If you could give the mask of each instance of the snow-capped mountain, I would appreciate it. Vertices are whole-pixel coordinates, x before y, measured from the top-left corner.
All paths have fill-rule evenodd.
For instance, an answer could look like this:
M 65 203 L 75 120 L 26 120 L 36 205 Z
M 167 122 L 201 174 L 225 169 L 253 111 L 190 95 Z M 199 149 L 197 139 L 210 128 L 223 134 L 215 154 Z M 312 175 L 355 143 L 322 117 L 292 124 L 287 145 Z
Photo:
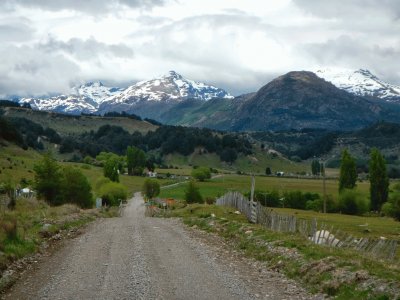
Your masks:
M 29 103 L 33 109 L 39 110 L 52 111 L 71 114 L 90 113 L 96 113 L 101 103 L 108 98 L 122 92 L 123 89 L 115 87 L 106 87 L 99 81 L 94 82 L 89 82 L 72 88 L 69 95 L 60 95 L 47 98 L 23 98 L 18 102 L 23 103 Z
M 72 88 L 71 94 L 84 97 L 85 98 L 89 98 L 99 104 L 108 98 L 116 95 L 120 93 L 125 89 L 121 88 L 113 87 L 108 87 L 104 86 L 102 82 L 98 81 L 94 81 L 96 82 L 89 82 Z
M 107 99 L 107 103 L 122 103 L 133 104 L 142 101 L 179 101 L 187 99 L 197 99 L 206 101 L 215 98 L 234 98 L 222 89 L 212 86 L 186 79 L 174 71 L 170 71 L 168 74 L 155 79 L 139 82 L 129 87 L 121 93 Z
M 123 111 L 134 112 L 136 104 L 140 103 L 142 106 L 149 102 L 153 104 L 159 102 L 179 102 L 186 99 L 193 99 L 205 101 L 216 98 L 222 98 L 229 99 L 233 98 L 229 93 L 219 88 L 190 80 L 184 78 L 174 71 L 170 71 L 168 74 L 155 79 L 139 82 L 125 89 L 104 86 L 101 82 L 89 82 L 72 88 L 70 94 L 55 96 L 47 98 L 24 98 L 19 101 L 21 103 L 29 103 L 33 109 L 59 112 L 72 114 L 104 112 L 113 111 Z
M 316 75 L 330 82 L 339 88 L 356 95 L 365 96 L 377 97 L 389 102 L 400 102 L 400 86 L 392 85 L 381 80 L 376 76 L 372 74 L 369 70 L 361 69 L 355 71 L 347 70 L 342 70 L 324 69 L 316 71 Z
M 36 110 L 51 111 L 62 113 L 73 114 L 89 113 L 93 113 L 97 111 L 98 103 L 89 98 L 81 96 L 73 95 L 61 95 L 48 98 L 23 98 L 19 100 L 19 103 L 29 103 L 32 108 Z

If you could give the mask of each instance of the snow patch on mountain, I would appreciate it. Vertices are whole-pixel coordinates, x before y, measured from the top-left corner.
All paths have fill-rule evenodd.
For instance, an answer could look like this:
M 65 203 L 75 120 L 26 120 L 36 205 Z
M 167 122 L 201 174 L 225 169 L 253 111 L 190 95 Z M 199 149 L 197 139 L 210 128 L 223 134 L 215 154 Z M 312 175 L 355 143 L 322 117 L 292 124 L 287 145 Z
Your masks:
M 117 94 L 121 93 L 124 89 L 113 87 L 106 87 L 99 81 L 95 82 L 88 82 L 72 88 L 70 95 L 60 95 L 47 98 L 23 98 L 19 100 L 19 103 L 29 103 L 33 109 L 39 110 L 50 111 L 72 114 L 89 113 L 96 113 L 100 104 L 107 99 Z
M 29 103 L 33 109 L 51 111 L 74 114 L 103 112 L 121 109 L 120 104 L 123 104 L 123 109 L 127 109 L 139 102 L 144 103 L 147 101 L 181 101 L 187 99 L 195 99 L 207 101 L 214 98 L 234 98 L 223 89 L 186 79 L 174 71 L 170 71 L 168 74 L 151 80 L 139 82 L 125 89 L 105 86 L 99 81 L 85 83 L 72 88 L 70 94 L 50 97 L 32 98 L 24 98 L 18 101 L 21 103 Z
M 351 70 L 327 69 L 320 69 L 315 72 L 317 76 L 330 82 L 337 87 L 353 94 L 361 96 L 368 96 L 380 98 L 389 102 L 400 102 L 400 87 L 383 81 L 369 71 L 370 70 L 360 69 L 355 71 Z
M 107 103 L 128 103 L 133 104 L 142 101 L 179 101 L 187 99 L 195 99 L 207 101 L 214 98 L 234 98 L 231 95 L 222 89 L 212 86 L 186 79 L 174 71 L 170 71 L 168 74 L 151 80 L 139 82 L 129 87 L 119 94 L 107 99 Z
M 91 82 L 85 83 L 79 86 L 73 87 L 71 91 L 71 95 L 79 96 L 85 98 L 89 98 L 99 104 L 108 98 L 116 95 L 120 93 L 125 89 L 121 88 L 113 87 L 108 87 L 104 86 L 102 82 L 98 81 L 94 81 L 96 82 Z

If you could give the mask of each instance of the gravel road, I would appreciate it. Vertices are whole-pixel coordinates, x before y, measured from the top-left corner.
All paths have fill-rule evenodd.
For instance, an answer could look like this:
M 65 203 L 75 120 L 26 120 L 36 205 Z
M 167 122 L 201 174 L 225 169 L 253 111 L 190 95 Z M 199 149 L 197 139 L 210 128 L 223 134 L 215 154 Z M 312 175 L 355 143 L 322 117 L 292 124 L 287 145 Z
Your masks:
M 136 193 L 123 212 L 123 216 L 119 218 L 103 219 L 90 224 L 85 233 L 67 242 L 62 248 L 46 259 L 34 270 L 27 272 L 4 297 L 8 299 L 219 299 L 316 299 L 316 296 L 311 296 L 300 287 L 280 274 L 260 267 L 256 262 L 242 257 L 225 245 L 223 240 L 186 227 L 177 219 L 148 218 L 144 216 L 144 204 L 141 195 Z

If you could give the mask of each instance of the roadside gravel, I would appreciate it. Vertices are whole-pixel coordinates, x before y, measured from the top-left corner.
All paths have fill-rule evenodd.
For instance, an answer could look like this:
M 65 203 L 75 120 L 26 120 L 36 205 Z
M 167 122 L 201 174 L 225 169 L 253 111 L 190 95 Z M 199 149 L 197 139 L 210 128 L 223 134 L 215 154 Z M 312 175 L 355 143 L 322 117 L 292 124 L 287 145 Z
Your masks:
M 4 299 L 219 299 L 316 299 L 321 297 L 310 295 L 297 284 L 278 273 L 269 270 L 258 262 L 245 258 L 233 250 L 219 237 L 186 227 L 177 219 L 148 218 L 144 216 L 144 205 L 141 195 L 136 193 L 134 198 L 128 204 L 120 218 L 102 219 L 90 225 L 84 234 L 71 240 L 61 249 L 39 264 L 38 268 L 25 273 L 22 277 L 4 297 Z

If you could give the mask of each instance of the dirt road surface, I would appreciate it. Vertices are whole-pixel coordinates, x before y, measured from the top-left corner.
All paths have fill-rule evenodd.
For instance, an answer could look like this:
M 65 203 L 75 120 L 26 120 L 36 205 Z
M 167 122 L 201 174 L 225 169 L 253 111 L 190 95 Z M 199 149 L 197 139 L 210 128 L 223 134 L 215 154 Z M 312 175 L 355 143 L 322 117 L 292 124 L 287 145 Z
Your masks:
M 128 204 L 120 218 L 103 219 L 90 224 L 85 233 L 67 242 L 65 246 L 46 259 L 34 270 L 26 272 L 8 293 L 4 295 L 5 299 L 159 299 L 315 299 L 295 283 L 278 273 L 257 267 L 256 262 L 244 258 L 238 259 L 238 255 L 225 246 L 222 239 L 186 227 L 177 219 L 150 218 L 144 216 L 145 207 L 141 195 L 136 193 L 134 198 Z

